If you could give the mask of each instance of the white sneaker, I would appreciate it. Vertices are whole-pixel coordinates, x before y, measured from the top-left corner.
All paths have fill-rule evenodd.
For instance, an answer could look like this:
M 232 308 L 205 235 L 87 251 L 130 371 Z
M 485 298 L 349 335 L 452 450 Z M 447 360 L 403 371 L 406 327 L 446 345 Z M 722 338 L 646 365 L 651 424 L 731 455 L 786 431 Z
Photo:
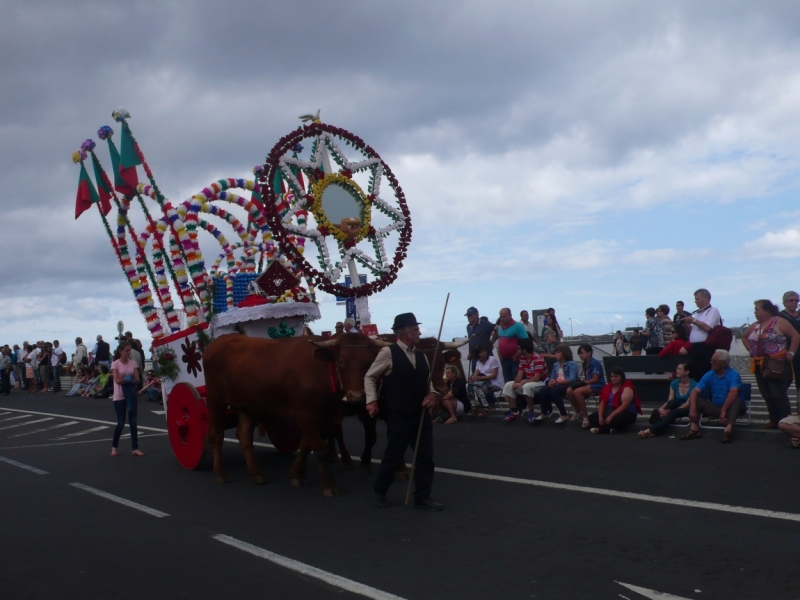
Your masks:
M 566 416 L 560 416 L 555 422 L 556 424 L 560 424 L 565 423 L 569 420 L 569 416 L 568 415 Z
M 540 413 L 533 419 L 536 421 L 543 421 L 545 417 Z

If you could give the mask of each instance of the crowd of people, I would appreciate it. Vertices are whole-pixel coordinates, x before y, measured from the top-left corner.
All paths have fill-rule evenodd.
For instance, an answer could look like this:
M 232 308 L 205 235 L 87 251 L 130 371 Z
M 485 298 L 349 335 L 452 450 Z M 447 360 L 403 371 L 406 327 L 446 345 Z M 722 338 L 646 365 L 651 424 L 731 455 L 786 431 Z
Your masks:
M 562 343 L 563 335 L 553 309 L 547 309 L 540 336 L 530 322 L 528 311 L 522 311 L 517 322 L 508 308 L 501 309 L 495 322 L 480 314 L 475 306 L 466 310 L 469 371 L 465 382 L 459 380 L 456 369 L 446 369 L 446 390 L 440 422 L 455 424 L 460 414 L 479 418 L 491 415 L 498 394 L 509 404 L 503 420 L 510 423 L 526 414 L 530 425 L 549 419 L 557 411 L 556 425 L 580 420 L 582 427 L 599 434 L 621 431 L 634 422 L 643 411 L 635 388 L 622 369 L 615 367 L 606 375 L 590 344 L 579 345 L 577 362 L 569 345 Z M 612 353 L 618 356 L 631 355 L 686 356 L 676 368 L 665 403 L 651 414 L 649 427 L 638 433 L 641 440 L 658 435 L 679 418 L 689 418 L 689 429 L 680 439 L 689 440 L 701 437 L 699 422 L 703 415 L 718 420 L 724 427 L 721 442 L 731 443 L 735 421 L 748 411 L 741 392 L 742 377 L 731 365 L 730 352 L 716 346 L 723 324 L 719 310 L 711 304 L 711 293 L 701 288 L 693 294 L 697 309 L 689 313 L 680 300 L 672 317 L 667 304 L 645 310 L 646 324 L 626 342 L 621 331 L 616 332 Z M 796 354 L 800 341 L 799 294 L 791 290 L 783 295 L 783 310 L 765 298 L 754 302 L 755 322 L 743 332 L 743 344 L 750 354 L 751 370 L 770 414 L 766 429 L 779 428 L 790 436 L 792 445 L 800 449 L 800 414 L 793 415 L 787 391 L 793 382 L 800 394 L 800 362 Z M 596 410 L 589 415 L 587 398 L 596 398 Z

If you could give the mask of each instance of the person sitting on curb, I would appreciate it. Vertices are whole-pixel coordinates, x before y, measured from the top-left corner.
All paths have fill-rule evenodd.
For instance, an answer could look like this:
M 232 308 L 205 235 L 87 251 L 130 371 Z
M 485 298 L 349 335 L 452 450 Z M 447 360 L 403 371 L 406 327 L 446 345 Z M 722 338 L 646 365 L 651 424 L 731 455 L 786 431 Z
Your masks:
M 800 449 L 800 415 L 796 414 L 784 418 L 779 422 L 778 426 L 781 431 L 790 436 L 791 440 L 790 441 L 791 446 L 796 449 Z
M 458 377 L 458 370 L 456 366 L 452 365 L 445 366 L 445 375 L 446 389 L 444 394 L 440 400 L 443 410 L 436 421 L 437 423 L 452 424 L 457 423 L 457 417 L 471 411 L 471 406 L 468 398 L 466 384 L 463 378 Z M 445 417 L 449 412 L 449 418 Z
M 529 411 L 528 418 L 529 423 L 533 423 L 534 415 L 533 405 L 535 392 L 545 385 L 544 381 L 547 373 L 546 363 L 542 357 L 533 352 L 533 341 L 529 339 L 518 339 L 517 343 L 519 348 L 517 356 L 519 361 L 519 369 L 514 381 L 506 382 L 503 389 L 503 396 L 507 398 L 510 408 L 509 412 L 504 417 L 503 421 L 510 422 L 521 416 L 522 408 L 517 399 L 521 395 L 526 398 Z
M 619 367 L 613 367 L 609 373 L 610 382 L 604 387 L 600 394 L 597 410 L 589 416 L 591 428 L 590 432 L 594 434 L 608 434 L 620 431 L 636 421 L 637 415 L 642 413 L 639 398 L 632 383 L 626 379 L 624 371 Z
M 564 343 L 555 348 L 555 361 L 547 385 L 539 391 L 538 397 L 542 413 L 533 419 L 536 421 L 540 421 L 548 417 L 552 410 L 552 403 L 556 404 L 560 415 L 556 422 L 558 424 L 566 423 L 570 418 L 563 401 L 569 388 L 578 378 L 578 365 L 574 362 L 571 348 Z
M 588 414 L 585 401 L 586 398 L 600 392 L 606 384 L 602 365 L 599 360 L 593 358 L 593 350 L 590 344 L 584 343 L 579 346 L 578 353 L 581 359 L 580 368 L 580 379 L 571 384 L 566 394 L 575 411 L 569 422 L 574 422 L 583 415 L 582 427 L 589 427 Z
M 731 443 L 733 435 L 733 427 L 737 418 L 746 412 L 746 408 L 743 402 L 738 397 L 742 382 L 741 377 L 737 371 L 730 367 L 730 353 L 724 350 L 716 350 L 712 356 L 711 361 L 711 370 L 705 373 L 691 393 L 690 398 L 690 430 L 679 439 L 688 440 L 702 437 L 699 428 L 699 419 L 702 413 L 714 418 L 718 418 L 725 427 L 721 441 L 723 443 Z M 710 400 L 706 399 L 699 394 L 707 390 L 710 395 Z
M 680 363 L 675 370 L 676 377 L 670 384 L 670 392 L 667 402 L 658 409 L 654 409 L 649 421 L 651 427 L 641 430 L 637 435 L 643 439 L 655 436 L 666 428 L 679 418 L 688 417 L 690 410 L 690 396 L 697 384 L 691 377 L 692 366 L 688 363 Z M 675 327 L 682 327 L 680 324 Z

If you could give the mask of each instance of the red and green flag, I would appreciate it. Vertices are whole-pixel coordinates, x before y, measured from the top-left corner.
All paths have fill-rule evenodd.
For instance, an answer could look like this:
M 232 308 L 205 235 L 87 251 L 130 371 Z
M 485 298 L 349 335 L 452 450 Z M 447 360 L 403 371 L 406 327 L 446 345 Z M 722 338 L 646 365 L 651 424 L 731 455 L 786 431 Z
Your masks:
M 114 188 L 120 193 L 127 197 L 132 197 L 135 193 L 136 186 L 138 185 L 138 179 L 135 167 L 123 169 L 121 163 L 120 154 L 110 136 L 107 139 L 114 177 Z
M 84 164 L 81 160 L 81 168 L 79 180 L 79 185 L 76 197 L 75 216 L 76 219 L 84 212 L 90 208 L 93 203 L 99 202 L 99 198 L 98 193 L 89 177 Z
M 111 210 L 110 198 L 112 197 L 113 191 L 111 184 L 107 176 L 95 154 L 91 153 L 95 177 L 98 191 L 101 210 L 102 213 L 105 217 Z

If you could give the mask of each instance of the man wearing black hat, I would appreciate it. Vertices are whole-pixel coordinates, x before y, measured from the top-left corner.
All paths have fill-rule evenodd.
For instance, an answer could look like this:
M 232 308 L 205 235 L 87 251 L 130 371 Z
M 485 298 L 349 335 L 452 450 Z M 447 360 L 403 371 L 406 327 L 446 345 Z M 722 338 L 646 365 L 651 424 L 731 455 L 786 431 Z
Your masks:
M 371 417 L 375 417 L 378 411 L 378 380 L 382 379 L 381 398 L 385 403 L 388 443 L 374 485 L 377 506 L 381 508 L 387 506 L 386 494 L 394 479 L 397 467 L 402 463 L 406 449 L 415 447 L 420 420 L 424 410 L 424 418 L 415 471 L 415 482 L 414 502 L 415 508 L 436 511 L 444 510 L 442 505 L 430 499 L 434 468 L 431 418 L 426 409 L 437 402 L 438 395 L 429 379 L 430 366 L 424 354 L 415 348 L 420 338 L 419 324 L 413 313 L 404 313 L 396 316 L 392 328 L 397 336 L 397 342 L 381 349 L 365 377 L 365 386 L 367 409 Z

